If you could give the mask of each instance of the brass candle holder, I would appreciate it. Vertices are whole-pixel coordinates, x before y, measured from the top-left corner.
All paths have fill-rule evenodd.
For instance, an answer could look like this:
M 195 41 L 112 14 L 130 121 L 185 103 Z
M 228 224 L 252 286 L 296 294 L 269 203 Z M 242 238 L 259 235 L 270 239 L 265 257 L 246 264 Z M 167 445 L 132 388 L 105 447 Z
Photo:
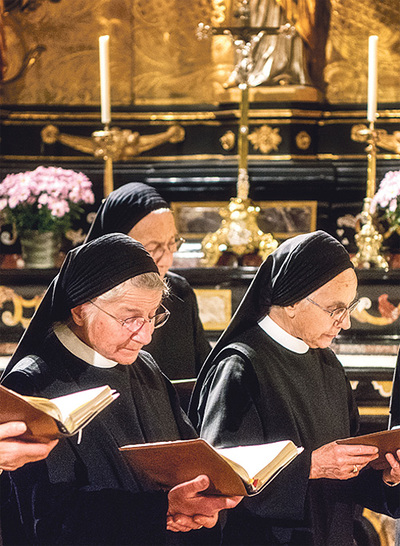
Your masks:
M 364 140 L 369 143 L 366 149 L 367 155 L 367 191 L 364 200 L 361 215 L 361 229 L 355 236 L 355 241 L 359 250 L 352 261 L 355 267 L 368 269 L 372 267 L 376 267 L 387 271 L 389 267 L 388 263 L 382 255 L 380 251 L 383 239 L 383 236 L 379 233 L 374 224 L 371 212 L 371 203 L 376 191 L 376 164 L 377 142 L 378 137 L 375 128 L 375 123 L 371 120 L 369 127 L 361 126 L 355 136 L 354 140 Z
M 100 131 L 96 131 L 92 133 L 92 137 L 94 145 L 94 149 L 93 153 L 95 157 L 104 159 L 104 168 L 103 189 L 104 197 L 106 197 L 114 190 L 113 173 L 113 161 L 119 159 L 121 156 L 128 143 L 128 134 L 124 131 L 116 127 L 110 129 L 108 124 L 105 124 L 104 129 Z

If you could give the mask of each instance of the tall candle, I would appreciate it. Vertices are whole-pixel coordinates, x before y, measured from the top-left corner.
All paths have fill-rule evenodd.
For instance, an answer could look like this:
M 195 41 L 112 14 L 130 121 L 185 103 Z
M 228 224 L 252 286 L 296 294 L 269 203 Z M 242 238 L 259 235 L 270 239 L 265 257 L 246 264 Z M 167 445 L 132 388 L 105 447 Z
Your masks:
M 103 124 L 108 124 L 111 120 L 110 91 L 110 78 L 109 55 L 109 35 L 99 36 L 99 48 L 100 70 L 101 105 L 101 120 Z
M 369 36 L 368 46 L 368 97 L 367 118 L 369 122 L 375 122 L 376 118 L 377 110 L 377 72 L 378 68 L 377 59 L 377 54 L 378 36 Z

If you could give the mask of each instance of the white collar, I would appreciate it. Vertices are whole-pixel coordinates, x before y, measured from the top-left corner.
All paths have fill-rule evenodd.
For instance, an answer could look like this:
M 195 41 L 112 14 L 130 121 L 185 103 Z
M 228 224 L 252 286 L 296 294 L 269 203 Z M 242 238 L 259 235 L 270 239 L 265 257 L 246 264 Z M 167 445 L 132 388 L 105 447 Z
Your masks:
M 258 323 L 261 328 L 273 339 L 282 346 L 291 351 L 300 354 L 305 354 L 309 350 L 309 346 L 302 340 L 293 336 L 287 332 L 282 328 L 268 316 L 266 316 Z
M 92 366 L 100 368 L 110 368 L 115 367 L 118 363 L 107 358 L 98 353 L 78 338 L 65 323 L 59 323 L 54 328 L 54 332 L 58 339 L 66 349 L 70 351 L 74 355 Z

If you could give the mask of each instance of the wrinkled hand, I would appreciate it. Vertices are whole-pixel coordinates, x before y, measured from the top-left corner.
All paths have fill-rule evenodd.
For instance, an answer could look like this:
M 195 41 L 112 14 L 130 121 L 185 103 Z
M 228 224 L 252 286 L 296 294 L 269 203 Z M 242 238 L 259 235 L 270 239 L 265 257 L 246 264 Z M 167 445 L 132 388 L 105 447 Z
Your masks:
M 22 422 L 9 422 L 0 425 L 0 469 L 4 470 L 13 471 L 29 462 L 34 462 L 46 458 L 50 452 L 58 442 L 57 440 L 46 442 L 25 442 L 17 438 L 26 431 L 26 425 Z
M 218 522 L 218 515 L 221 510 L 233 508 L 244 498 L 240 496 L 231 497 L 217 496 L 204 496 L 200 494 L 207 489 L 210 483 L 208 476 L 201 475 L 192 480 L 178 485 L 171 489 L 168 495 L 167 529 L 176 532 L 185 532 L 203 527 L 211 528 Z
M 365 467 L 368 463 L 378 457 L 378 448 L 373 446 L 355 445 L 340 445 L 335 442 L 331 442 L 312 452 L 311 461 L 311 466 L 309 478 L 314 479 L 324 478 L 344 480 L 356 477 L 361 469 Z
M 385 456 L 387 461 L 390 466 L 390 468 L 385 469 L 383 473 L 383 480 L 388 484 L 396 484 L 400 483 L 400 449 L 398 449 L 395 455 L 388 453 Z

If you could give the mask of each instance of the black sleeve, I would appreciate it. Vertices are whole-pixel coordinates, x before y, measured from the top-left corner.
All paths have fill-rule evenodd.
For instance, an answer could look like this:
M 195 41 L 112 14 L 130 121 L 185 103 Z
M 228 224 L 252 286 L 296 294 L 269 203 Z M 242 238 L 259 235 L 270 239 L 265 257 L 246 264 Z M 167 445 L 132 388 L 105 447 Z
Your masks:
M 263 430 L 262 422 L 255 403 L 257 387 L 255 377 L 239 355 L 234 355 L 221 361 L 216 368 L 212 378 L 212 383 L 206 403 L 199 436 L 204 438 L 217 447 L 268 443 L 268 431 Z M 286 468 L 259 494 L 253 497 L 245 499 L 242 503 L 249 511 L 262 517 L 303 519 L 309 481 L 309 475 L 311 463 L 311 451 L 302 453 Z
M 91 490 L 89 486 L 85 488 L 73 483 L 50 483 L 45 461 L 29 464 L 16 471 L 8 474 L 15 489 L 22 522 L 30 543 L 35 544 L 158 544 L 164 544 L 166 529 L 167 495 L 162 492 L 134 494 L 128 491 L 115 489 L 107 489 Z
M 382 479 L 382 471 L 366 468 L 360 472 L 359 476 L 354 479 L 354 496 L 357 503 L 367 508 L 376 512 L 385 514 L 395 518 L 400 518 L 400 485 L 392 487 L 384 483 Z
M 162 491 L 152 491 L 142 492 L 140 486 L 130 477 L 111 437 L 102 434 L 103 428 L 97 424 L 85 430 L 88 446 L 83 456 L 80 445 L 75 445 L 76 440 L 61 439 L 45 461 L 30 463 L 15 471 L 8 474 L 24 529 L 30 544 L 165 544 L 168 495 Z M 6 386 L 24 394 L 37 394 L 34 378 L 20 371 L 11 373 L 3 380 Z

